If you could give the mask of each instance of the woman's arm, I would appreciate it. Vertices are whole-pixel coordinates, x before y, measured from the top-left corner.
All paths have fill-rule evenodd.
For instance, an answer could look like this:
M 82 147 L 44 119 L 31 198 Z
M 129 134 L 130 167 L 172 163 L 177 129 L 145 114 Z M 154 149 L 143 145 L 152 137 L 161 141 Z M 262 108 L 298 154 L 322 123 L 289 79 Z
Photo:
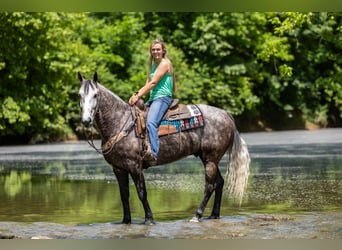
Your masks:
M 139 91 L 134 93 L 130 99 L 129 102 L 130 105 L 134 105 L 142 96 L 146 94 L 155 87 L 165 74 L 169 72 L 169 62 L 166 60 L 162 60 L 158 66 L 154 75 L 152 79 L 150 80 L 148 75 L 148 77 L 146 83 Z

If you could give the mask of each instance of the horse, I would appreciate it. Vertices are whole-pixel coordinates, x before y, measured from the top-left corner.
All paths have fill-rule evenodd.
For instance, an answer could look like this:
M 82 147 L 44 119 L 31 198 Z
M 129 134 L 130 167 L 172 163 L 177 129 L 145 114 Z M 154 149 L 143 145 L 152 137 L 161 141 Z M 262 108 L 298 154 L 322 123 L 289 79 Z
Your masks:
M 249 173 L 250 157 L 246 143 L 239 134 L 232 115 L 222 109 L 204 104 L 196 104 L 203 114 L 205 126 L 166 136 L 160 137 L 160 148 L 157 159 L 157 165 L 164 165 L 192 155 L 200 158 L 204 166 L 205 178 L 205 185 L 204 196 L 198 208 L 190 221 L 195 222 L 201 221 L 206 206 L 213 193 L 215 193 L 213 208 L 208 219 L 219 219 L 224 181 L 218 166 L 221 159 L 227 152 L 229 158 L 226 177 L 228 182 L 228 192 L 238 199 L 241 205 L 242 198 L 247 186 Z M 80 84 L 79 95 L 80 99 L 81 121 L 85 127 L 91 127 L 95 124 L 100 135 L 102 148 L 100 150 L 106 162 L 111 165 L 118 182 L 123 210 L 122 224 L 131 224 L 131 216 L 129 200 L 129 175 L 132 179 L 145 213 L 145 224 L 155 224 L 153 214 L 148 201 L 143 170 L 151 167 L 141 157 L 142 147 L 141 138 L 137 137 L 134 129 L 136 122 L 133 107 L 98 82 L 98 76 L 96 71 L 91 79 L 85 79 L 78 71 L 78 80 Z

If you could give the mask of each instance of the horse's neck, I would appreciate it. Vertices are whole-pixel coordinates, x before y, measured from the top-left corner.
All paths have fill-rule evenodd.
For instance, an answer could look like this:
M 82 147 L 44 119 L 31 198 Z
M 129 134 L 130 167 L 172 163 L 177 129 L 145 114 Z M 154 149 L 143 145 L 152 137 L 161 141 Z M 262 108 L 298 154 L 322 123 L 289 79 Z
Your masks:
M 95 118 L 97 126 L 101 135 L 102 139 L 107 140 L 112 136 L 120 132 L 125 122 L 124 119 L 129 119 L 129 113 L 128 115 L 129 107 L 127 103 L 126 103 L 120 98 L 101 85 L 99 85 L 99 104 L 97 113 Z

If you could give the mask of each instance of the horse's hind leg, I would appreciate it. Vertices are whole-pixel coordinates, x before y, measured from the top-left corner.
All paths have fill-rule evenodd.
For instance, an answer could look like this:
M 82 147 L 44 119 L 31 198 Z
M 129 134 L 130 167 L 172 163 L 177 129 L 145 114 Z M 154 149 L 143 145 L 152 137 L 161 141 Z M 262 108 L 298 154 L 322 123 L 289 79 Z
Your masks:
M 210 216 L 209 215 L 209 219 L 219 219 L 220 215 L 220 211 L 221 205 L 222 194 L 224 183 L 224 179 L 223 179 L 219 170 L 218 168 L 217 170 L 216 179 L 215 198 L 212 212 Z
M 218 170 L 218 166 L 216 163 L 212 162 L 206 162 L 205 165 L 205 187 L 204 196 L 202 201 L 194 216 L 190 221 L 193 222 L 197 222 L 203 215 L 206 206 L 210 198 L 214 191 L 215 191 L 215 200 L 213 210 L 211 215 L 210 218 L 218 218 L 220 213 L 220 209 L 222 193 L 223 183 L 223 179 L 221 175 Z

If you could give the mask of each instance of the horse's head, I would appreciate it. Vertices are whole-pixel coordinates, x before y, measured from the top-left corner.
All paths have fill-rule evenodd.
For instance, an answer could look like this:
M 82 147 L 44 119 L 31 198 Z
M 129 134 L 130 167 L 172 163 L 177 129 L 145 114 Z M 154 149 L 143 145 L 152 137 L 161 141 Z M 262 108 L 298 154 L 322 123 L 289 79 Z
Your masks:
M 82 114 L 82 122 L 84 126 L 88 127 L 92 126 L 97 108 L 98 98 L 98 87 L 97 83 L 98 77 L 96 71 L 95 73 L 92 80 L 90 80 L 84 79 L 82 75 L 78 72 L 78 79 L 80 82 L 81 86 L 79 92 L 80 102 L 80 106 Z

